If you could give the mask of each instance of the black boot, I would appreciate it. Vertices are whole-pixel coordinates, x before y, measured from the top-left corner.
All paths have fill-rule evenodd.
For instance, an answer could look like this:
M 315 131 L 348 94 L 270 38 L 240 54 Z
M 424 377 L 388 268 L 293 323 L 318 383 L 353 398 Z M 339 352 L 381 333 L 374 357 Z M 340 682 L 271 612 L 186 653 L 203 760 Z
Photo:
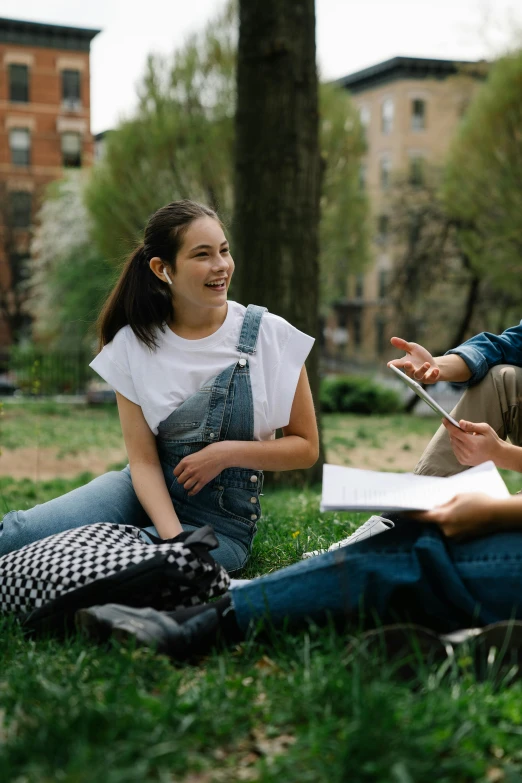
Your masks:
M 164 612 L 149 608 L 137 608 L 114 604 L 90 607 L 76 612 L 75 619 L 77 629 L 85 635 L 95 641 L 104 642 L 111 638 L 124 642 L 132 641 L 139 646 L 150 647 L 177 660 L 182 660 L 208 652 L 219 640 L 228 643 L 238 641 L 241 636 L 236 620 L 229 593 L 217 601 L 174 612 Z

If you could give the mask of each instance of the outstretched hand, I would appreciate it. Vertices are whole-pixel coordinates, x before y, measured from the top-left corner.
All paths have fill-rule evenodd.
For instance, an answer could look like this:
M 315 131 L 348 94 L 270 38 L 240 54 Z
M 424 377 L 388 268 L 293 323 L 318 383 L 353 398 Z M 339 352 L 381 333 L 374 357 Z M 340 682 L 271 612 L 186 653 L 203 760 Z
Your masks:
M 430 511 L 422 512 L 415 512 L 415 518 L 422 522 L 438 524 L 444 535 L 451 538 L 460 539 L 470 538 L 490 532 L 495 528 L 492 511 L 494 502 L 490 496 L 480 493 L 464 493 L 456 496 L 448 502 Z
M 426 384 L 431 384 L 436 383 L 440 375 L 440 369 L 435 361 L 434 357 L 422 345 L 412 342 L 408 342 L 401 338 L 397 337 L 392 337 L 390 341 L 392 345 L 406 354 L 403 358 L 390 361 L 387 365 L 393 365 L 403 370 L 409 377 Z
M 453 451 L 459 463 L 466 466 L 476 466 L 491 459 L 496 464 L 500 459 L 504 443 L 488 423 L 475 423 L 463 420 L 459 420 L 460 429 L 452 425 L 448 420 L 444 419 L 442 422 L 449 435 Z

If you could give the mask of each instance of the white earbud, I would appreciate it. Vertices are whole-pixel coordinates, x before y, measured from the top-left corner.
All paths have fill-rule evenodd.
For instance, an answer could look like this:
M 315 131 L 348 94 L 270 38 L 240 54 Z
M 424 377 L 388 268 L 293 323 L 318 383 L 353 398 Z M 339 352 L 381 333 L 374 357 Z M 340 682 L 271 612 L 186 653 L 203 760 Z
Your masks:
M 172 281 L 165 267 L 163 267 L 163 273 L 166 278 L 166 279 L 170 286 L 171 284 L 172 286 Z

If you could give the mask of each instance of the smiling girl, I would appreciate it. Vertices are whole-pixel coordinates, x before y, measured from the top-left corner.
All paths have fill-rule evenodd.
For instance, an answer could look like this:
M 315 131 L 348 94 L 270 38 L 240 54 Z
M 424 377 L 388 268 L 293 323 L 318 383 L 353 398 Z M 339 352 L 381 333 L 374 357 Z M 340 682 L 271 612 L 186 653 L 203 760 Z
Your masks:
M 150 533 L 166 539 L 207 524 L 212 525 L 220 543 L 213 556 L 231 572 L 244 567 L 261 514 L 259 499 L 265 470 L 287 470 L 311 467 L 318 457 L 318 436 L 313 403 L 304 363 L 314 340 L 260 306 L 245 307 L 226 298 L 235 266 L 221 222 L 215 212 L 200 204 L 186 200 L 170 203 L 153 214 L 145 228 L 144 241 L 130 256 L 99 317 L 100 351 L 90 366 L 115 389 L 129 464 L 123 471 L 106 473 L 79 489 L 27 511 L 9 512 L 0 526 L 0 555 L 49 535 L 78 526 L 100 522 L 124 523 L 140 526 L 145 541 Z M 277 428 L 282 428 L 284 438 L 273 439 Z

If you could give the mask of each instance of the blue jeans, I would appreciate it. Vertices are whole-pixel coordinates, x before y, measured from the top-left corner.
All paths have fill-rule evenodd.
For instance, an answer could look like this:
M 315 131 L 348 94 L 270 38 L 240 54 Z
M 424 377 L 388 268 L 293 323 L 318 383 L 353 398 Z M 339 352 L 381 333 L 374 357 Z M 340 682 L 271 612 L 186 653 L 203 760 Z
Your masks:
M 100 522 L 133 525 L 143 528 L 142 536 L 145 541 L 151 542 L 146 533 L 158 534 L 140 503 L 133 486 L 128 465 L 124 470 L 109 472 L 62 496 L 25 511 L 12 511 L 5 515 L 0 526 L 0 556 L 45 537 L 77 527 Z M 194 500 L 180 517 L 184 530 L 193 530 L 204 524 L 213 524 L 220 546 L 211 553 L 229 572 L 240 569 L 246 563 L 250 548 L 235 537 L 233 527 L 227 528 L 227 520 L 211 504 L 207 497 L 210 491 L 205 488 Z M 167 465 L 165 471 L 171 470 Z
M 502 532 L 460 543 L 446 539 L 435 525 L 422 524 L 412 520 L 399 519 L 394 529 L 352 545 L 298 563 L 240 586 L 231 592 L 239 624 L 245 631 L 252 622 L 266 617 L 277 626 L 285 623 L 298 624 L 307 619 L 322 623 L 328 616 L 355 624 L 385 623 L 405 619 L 428 626 L 440 632 L 448 632 L 459 628 L 484 625 L 501 620 L 522 619 L 522 532 Z

